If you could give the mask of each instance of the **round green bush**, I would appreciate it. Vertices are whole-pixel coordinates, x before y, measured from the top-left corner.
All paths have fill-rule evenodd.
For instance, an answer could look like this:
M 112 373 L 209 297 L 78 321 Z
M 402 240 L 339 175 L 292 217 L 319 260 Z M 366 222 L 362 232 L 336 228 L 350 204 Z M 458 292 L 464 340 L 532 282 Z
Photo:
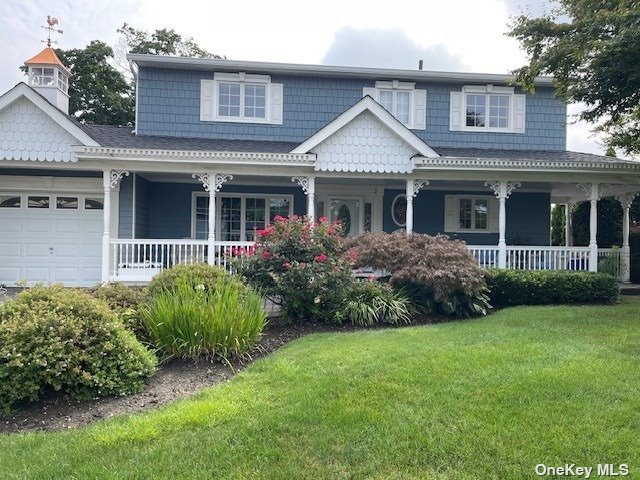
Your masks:
M 372 281 L 357 281 L 345 293 L 336 315 L 336 320 L 340 323 L 347 321 L 355 325 L 366 326 L 382 323 L 395 325 L 411 323 L 413 310 L 409 299 L 401 293 L 392 289 L 388 284 Z
M 18 402 L 26 400 L 36 400 L 49 390 L 61 390 L 74 397 L 83 399 L 101 396 L 130 394 L 143 390 L 145 379 L 155 372 L 157 361 L 155 356 L 136 340 L 104 303 L 79 290 L 67 289 L 57 286 L 38 286 L 22 292 L 13 300 L 0 305 L 0 409 L 7 411 Z
M 105 302 L 111 310 L 140 341 L 148 342 L 148 333 L 142 321 L 139 311 L 140 307 L 148 302 L 148 296 L 147 289 L 143 288 L 130 287 L 120 283 L 107 283 L 98 286 L 88 292 L 96 298 Z
M 152 298 L 166 290 L 174 290 L 181 284 L 187 284 L 194 288 L 200 285 L 204 285 L 205 289 L 210 290 L 215 288 L 221 278 L 227 278 L 231 275 L 220 267 L 213 266 L 203 263 L 199 263 L 190 265 L 184 264 L 177 265 L 169 269 L 164 270 L 153 278 L 148 287 L 148 293 Z

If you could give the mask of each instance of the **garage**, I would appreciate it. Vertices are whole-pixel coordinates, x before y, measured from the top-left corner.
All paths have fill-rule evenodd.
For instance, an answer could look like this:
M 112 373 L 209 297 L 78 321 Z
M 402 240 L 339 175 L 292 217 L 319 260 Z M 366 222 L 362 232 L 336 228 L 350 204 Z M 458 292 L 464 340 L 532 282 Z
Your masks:
M 72 191 L 42 191 L 4 192 L 0 190 L 0 283 L 11 287 L 18 281 L 25 281 L 29 284 L 40 282 L 59 282 L 69 286 L 91 286 L 101 281 L 101 245 L 103 214 L 103 197 L 97 193 L 80 193 Z

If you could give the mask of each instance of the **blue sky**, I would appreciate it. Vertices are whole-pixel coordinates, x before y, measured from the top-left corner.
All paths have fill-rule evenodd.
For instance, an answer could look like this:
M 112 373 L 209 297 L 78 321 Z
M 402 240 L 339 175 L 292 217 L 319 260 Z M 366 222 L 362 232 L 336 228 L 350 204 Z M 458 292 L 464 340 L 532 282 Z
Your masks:
M 245 0 L 240 8 L 238 2 L 183 0 L 112 0 L 105 2 L 81 0 L 14 0 L 0 2 L 3 27 L 0 32 L 0 41 L 3 46 L 3 67 L 0 71 L 0 91 L 6 91 L 22 79 L 18 67 L 43 47 L 40 41 L 46 33 L 41 28 L 47 15 L 57 16 L 64 33 L 59 39 L 59 47 L 66 48 L 85 46 L 91 39 L 100 39 L 114 45 L 118 42 L 117 28 L 126 22 L 137 28 L 151 29 L 167 27 L 192 37 L 204 48 L 232 59 L 406 68 L 416 68 L 419 58 L 425 61 L 425 69 L 505 73 L 521 65 L 525 59 L 516 42 L 504 35 L 511 16 L 524 11 L 537 14 L 547 7 L 544 0 L 435 0 L 383 2 L 375 0 L 363 1 L 328 0 L 310 3 L 299 0 Z M 568 147 L 572 150 L 602 153 L 602 148 L 591 135 L 586 124 L 569 125 Z M 570 105 L 570 112 L 578 112 L 578 107 Z

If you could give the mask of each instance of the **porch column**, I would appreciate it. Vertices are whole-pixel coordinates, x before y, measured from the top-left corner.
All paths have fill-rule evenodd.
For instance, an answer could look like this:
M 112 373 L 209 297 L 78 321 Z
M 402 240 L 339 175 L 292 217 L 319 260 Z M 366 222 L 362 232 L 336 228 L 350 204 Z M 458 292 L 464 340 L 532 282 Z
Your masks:
M 589 253 L 589 271 L 597 272 L 598 255 L 597 236 L 597 203 L 607 189 L 607 185 L 595 183 L 586 183 L 582 184 L 578 184 L 577 187 L 584 191 L 587 199 L 590 203 L 590 230 Z
M 207 258 L 207 262 L 210 266 L 215 264 L 215 237 L 216 215 L 216 203 L 215 195 L 221 188 L 224 183 L 233 178 L 233 175 L 228 174 L 210 173 L 193 173 L 192 178 L 197 178 L 203 184 L 203 188 L 209 193 L 208 216 Z
M 413 200 L 417 195 L 421 189 L 429 184 L 429 180 L 411 179 L 407 179 L 406 182 L 406 212 L 405 227 L 407 235 L 413 233 L 413 222 L 414 218 L 413 205 Z
M 101 257 L 102 261 L 101 266 L 101 279 L 102 283 L 108 283 L 110 271 L 110 241 L 111 207 L 111 190 L 116 188 L 124 175 L 129 175 L 129 171 L 107 170 L 103 170 L 103 188 L 104 192 L 103 205 L 103 224 L 102 247 Z
M 302 176 L 300 177 L 291 177 L 292 182 L 296 182 L 302 189 L 304 193 L 307 197 L 307 216 L 311 222 L 315 222 L 315 176 Z
M 567 202 L 565 205 L 565 211 L 566 215 L 565 222 L 565 246 L 573 246 L 573 228 L 572 213 L 575 206 L 575 202 Z
M 616 197 L 623 209 L 623 219 L 622 226 L 623 230 L 622 234 L 623 238 L 623 245 L 621 251 L 621 266 L 620 276 L 622 281 L 626 283 L 630 283 L 630 247 L 629 242 L 630 220 L 630 207 L 638 193 L 626 193 L 628 194 L 623 194 Z
M 499 230 L 498 253 L 498 268 L 507 268 L 507 256 L 506 233 L 506 201 L 509 197 L 514 189 L 521 186 L 521 182 L 515 182 L 503 180 L 502 181 L 492 182 L 493 181 L 485 182 L 485 186 L 491 188 L 498 199 L 499 203 Z

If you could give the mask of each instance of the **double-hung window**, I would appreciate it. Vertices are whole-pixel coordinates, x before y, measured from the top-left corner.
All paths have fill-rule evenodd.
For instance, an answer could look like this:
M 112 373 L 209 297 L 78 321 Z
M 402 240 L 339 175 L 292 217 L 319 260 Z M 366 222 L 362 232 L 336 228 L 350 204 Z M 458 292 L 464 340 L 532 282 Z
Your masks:
M 464 86 L 461 91 L 451 91 L 450 96 L 450 131 L 457 131 L 508 133 L 525 133 L 525 94 L 515 94 L 513 87 L 488 86 Z
M 415 83 L 411 82 L 402 82 L 396 80 L 392 81 L 379 81 L 375 82 L 375 87 L 363 87 L 363 96 L 367 95 L 371 97 L 375 100 L 398 120 L 408 128 L 416 130 L 424 130 L 426 127 L 426 90 L 415 88 Z
M 410 100 L 411 92 L 404 90 L 396 90 L 380 89 L 379 94 L 380 104 L 397 118 L 401 122 L 406 125 L 410 125 Z
M 494 196 L 486 195 L 463 195 L 445 195 L 445 232 L 462 233 L 480 233 L 484 232 L 489 233 L 497 232 L 498 226 L 498 202 Z
M 262 120 L 266 119 L 266 100 L 267 96 L 265 84 L 259 84 L 235 82 L 218 82 L 218 110 L 217 114 L 219 118 L 226 118 L 252 120 Z
M 466 127 L 508 129 L 510 125 L 510 95 L 466 94 Z
M 488 230 L 488 198 L 477 198 L 459 197 L 459 220 L 458 224 L 459 230 Z

